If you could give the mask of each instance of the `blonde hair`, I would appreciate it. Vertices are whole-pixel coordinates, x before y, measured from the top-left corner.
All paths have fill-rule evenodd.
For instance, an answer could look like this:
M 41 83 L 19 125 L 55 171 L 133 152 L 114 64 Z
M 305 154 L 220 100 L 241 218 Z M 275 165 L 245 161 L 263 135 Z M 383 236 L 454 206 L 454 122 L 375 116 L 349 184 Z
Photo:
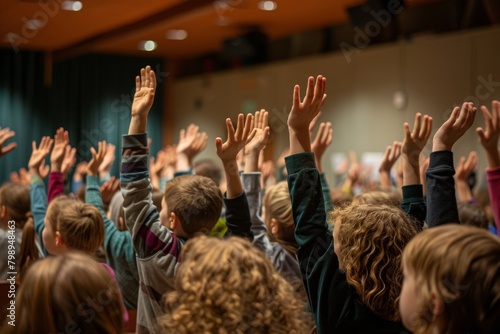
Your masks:
M 369 204 L 354 204 L 347 207 L 333 210 L 329 216 L 329 221 L 338 231 L 338 240 L 333 241 L 339 243 L 342 250 L 342 260 L 348 284 L 354 288 L 361 300 L 372 312 L 378 316 L 391 321 L 399 321 L 401 317 L 399 311 L 399 299 L 403 278 L 400 262 L 403 250 L 406 245 L 419 231 L 417 224 L 402 210 L 393 206 L 385 205 L 377 206 Z
M 64 196 L 58 196 L 49 205 L 46 216 L 46 220 L 51 226 L 54 233 L 58 230 L 66 246 L 70 249 L 83 251 L 93 255 L 104 242 L 104 224 L 102 216 L 97 208 L 89 204 Z
M 280 227 L 278 235 L 274 236 L 270 233 L 268 233 L 273 241 L 284 241 L 288 243 L 296 244 L 294 236 L 294 227 L 295 229 L 292 213 L 292 209 L 288 186 L 286 181 L 283 181 L 267 188 L 263 200 L 263 207 L 265 208 L 266 216 L 266 224 L 268 227 L 272 218 L 276 219 Z
M 313 326 L 308 325 L 304 305 L 299 299 L 288 282 L 278 274 L 269 260 L 247 240 L 235 237 L 224 239 L 205 236 L 201 236 L 187 241 L 182 254 L 182 262 L 175 277 L 175 289 L 165 295 L 166 313 L 158 322 L 171 333 L 305 333 Z
M 70 327 L 72 332 L 79 330 L 83 333 L 123 333 L 123 312 L 119 289 L 104 268 L 86 255 L 78 253 L 71 252 L 63 255 L 48 258 L 38 261 L 31 266 L 27 272 L 20 287 L 16 300 L 16 326 L 11 326 L 4 323 L 3 333 L 21 333 L 26 334 L 67 332 Z
M 414 275 L 415 281 L 419 289 L 418 311 L 411 320 L 415 326 L 415 333 L 430 333 L 436 329 L 441 333 L 459 334 L 464 333 L 500 333 L 500 239 L 487 231 L 476 227 L 451 224 L 429 229 L 416 236 L 407 246 L 404 251 L 402 261 L 404 267 Z M 442 314 L 436 319 L 433 311 L 434 305 L 433 300 L 437 297 L 443 305 Z
M 384 205 L 389 205 L 399 207 L 400 203 L 401 203 L 401 199 L 398 193 L 393 191 L 371 190 L 372 191 L 367 191 L 357 195 L 353 197 L 352 204 L 363 204 Z
M 223 204 L 222 194 L 218 186 L 210 178 L 198 175 L 187 175 L 177 177 L 171 180 L 166 183 L 164 195 L 168 210 L 168 214 L 173 211 L 179 218 L 183 231 L 190 237 L 199 232 L 207 234 L 211 231 L 220 217 Z

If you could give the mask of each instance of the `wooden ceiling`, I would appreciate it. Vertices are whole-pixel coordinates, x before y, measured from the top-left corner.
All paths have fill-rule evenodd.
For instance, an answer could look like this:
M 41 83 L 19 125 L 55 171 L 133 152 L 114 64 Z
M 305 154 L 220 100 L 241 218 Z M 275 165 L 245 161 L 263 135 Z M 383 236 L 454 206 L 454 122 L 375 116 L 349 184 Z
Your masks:
M 264 11 L 258 9 L 259 0 L 81 0 L 83 8 L 76 12 L 63 10 L 61 6 L 62 0 L 1 0 L 0 5 L 0 35 L 4 37 L 0 47 L 22 49 L 53 51 L 54 59 L 61 59 L 92 52 L 151 55 L 179 59 L 199 56 L 205 54 L 220 51 L 224 40 L 241 34 L 249 27 L 259 27 L 271 40 L 320 27 L 349 23 L 348 7 L 364 3 L 364 0 L 276 0 L 278 10 Z M 166 38 L 166 32 L 172 29 L 184 29 L 188 35 L 185 40 L 170 40 Z M 157 42 L 158 48 L 151 52 L 138 50 L 139 41 L 152 40 Z M 41 27 L 29 29 L 31 19 L 38 19 Z M 431 0 L 407 0 L 406 5 L 431 2 Z

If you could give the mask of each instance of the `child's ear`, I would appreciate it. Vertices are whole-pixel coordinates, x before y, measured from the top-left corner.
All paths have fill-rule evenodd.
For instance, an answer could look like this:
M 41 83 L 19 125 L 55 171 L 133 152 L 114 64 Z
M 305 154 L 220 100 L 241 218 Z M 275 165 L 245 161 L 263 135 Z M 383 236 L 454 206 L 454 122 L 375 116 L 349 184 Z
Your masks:
M 5 218 L 7 214 L 7 209 L 5 205 L 0 205 L 0 218 Z
M 60 248 L 64 246 L 64 241 L 59 231 L 56 231 L 55 236 L 55 245 Z
M 271 232 L 273 235 L 277 235 L 279 232 L 280 228 L 279 223 L 275 218 L 271 218 L 270 225 Z
M 175 231 L 179 223 L 179 221 L 175 213 L 173 212 L 171 212 L 169 217 L 168 226 L 170 230 Z
M 444 310 L 444 306 L 442 300 L 438 297 L 437 297 L 435 293 L 432 293 L 433 312 L 433 316 L 436 318 L 440 316 L 443 312 Z
M 126 231 L 127 229 L 126 225 L 125 225 L 123 217 L 120 216 L 119 219 L 118 223 L 118 227 L 120 231 Z

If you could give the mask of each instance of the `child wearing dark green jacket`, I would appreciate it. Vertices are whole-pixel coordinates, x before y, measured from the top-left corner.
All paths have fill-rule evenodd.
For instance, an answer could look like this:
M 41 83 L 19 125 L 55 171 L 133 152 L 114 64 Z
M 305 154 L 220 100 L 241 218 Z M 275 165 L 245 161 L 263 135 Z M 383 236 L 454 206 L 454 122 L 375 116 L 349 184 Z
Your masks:
M 286 158 L 289 188 L 295 225 L 295 237 L 299 247 L 297 254 L 304 283 L 315 319 L 318 333 L 399 333 L 404 331 L 398 308 L 398 302 L 402 279 L 402 273 L 400 265 L 403 248 L 420 230 L 420 225 L 400 208 L 387 206 L 357 205 L 333 211 L 327 219 L 320 178 L 311 149 L 308 127 L 312 119 L 316 116 L 324 102 L 326 81 L 324 77 L 318 76 L 315 85 L 313 76 L 309 78 L 306 96 L 302 102 L 300 98 L 300 87 L 295 85 L 293 104 L 288 120 L 291 156 Z M 407 151 L 421 149 L 419 145 L 414 145 L 418 138 L 427 140 L 430 130 L 409 132 L 405 123 Z M 419 192 L 419 185 L 413 184 L 413 195 Z M 334 226 L 333 235 L 328 228 L 327 220 Z M 431 124 L 426 117 L 423 123 L 427 128 Z M 422 206 L 416 205 L 408 205 L 414 209 Z M 421 120 L 419 115 L 418 126 Z

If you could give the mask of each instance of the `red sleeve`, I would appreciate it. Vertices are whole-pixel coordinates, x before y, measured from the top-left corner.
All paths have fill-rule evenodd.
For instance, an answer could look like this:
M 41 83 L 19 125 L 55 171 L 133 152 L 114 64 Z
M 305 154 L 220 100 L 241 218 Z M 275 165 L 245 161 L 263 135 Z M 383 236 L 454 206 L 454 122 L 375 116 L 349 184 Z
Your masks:
M 497 228 L 497 232 L 500 236 L 500 167 L 496 167 L 494 168 L 489 168 L 486 170 L 487 174 L 487 180 L 490 198 L 491 206 Z
M 48 197 L 48 203 L 49 203 L 56 197 L 64 193 L 64 176 L 62 172 L 51 172 L 49 176 Z

